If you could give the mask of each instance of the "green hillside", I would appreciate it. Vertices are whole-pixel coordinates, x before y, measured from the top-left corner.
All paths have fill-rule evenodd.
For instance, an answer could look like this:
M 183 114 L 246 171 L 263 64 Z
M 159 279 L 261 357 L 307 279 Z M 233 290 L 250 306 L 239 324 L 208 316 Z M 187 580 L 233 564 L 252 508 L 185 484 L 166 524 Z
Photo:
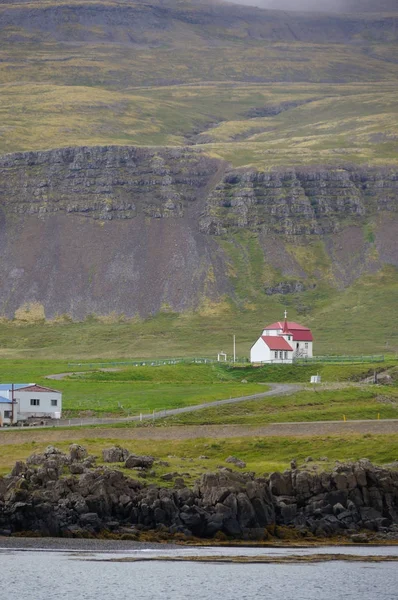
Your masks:
M 246 356 L 264 322 L 279 318 L 286 306 L 291 317 L 307 323 L 315 332 L 318 354 L 397 352 L 397 208 L 395 168 L 398 164 L 398 34 L 396 13 L 369 13 L 369 2 L 351 3 L 352 14 L 294 13 L 217 3 L 177 1 L 153 2 L 38 0 L 0 3 L 0 155 L 69 147 L 76 156 L 60 174 L 55 168 L 63 159 L 57 154 L 2 158 L 0 198 L 0 356 L 122 357 L 212 354 L 230 345 L 233 332 L 238 336 L 238 353 Z M 129 192 L 125 167 L 114 170 L 112 158 L 89 180 L 94 167 L 81 147 L 138 146 L 160 155 L 137 166 L 136 187 Z M 301 180 L 293 188 L 287 180 L 259 192 L 252 183 L 256 173 L 305 169 L 308 181 L 322 177 L 318 193 Z M 174 148 L 188 147 L 220 161 L 212 172 L 206 158 L 190 171 L 191 159 L 172 158 Z M 162 195 L 173 168 L 185 186 L 197 187 L 194 203 L 177 184 Z M 359 165 L 348 186 L 329 186 L 331 168 L 350 174 Z M 148 204 L 156 184 L 167 207 L 166 215 Z M 7 184 L 19 194 L 27 190 L 25 198 L 13 198 Z M 279 292 L 279 286 L 294 286 L 286 293 Z
M 333 84 L 261 84 L 215 83 L 203 85 L 171 86 L 117 90 L 85 86 L 42 83 L 8 83 L 3 85 L 0 100 L 0 116 L 7 132 L 0 140 L 0 153 L 78 145 L 160 145 L 175 146 L 195 143 L 206 152 L 227 160 L 235 166 L 254 165 L 262 169 L 274 166 L 310 164 L 338 164 L 342 162 L 382 165 L 397 163 L 398 118 L 398 84 L 393 81 L 381 83 Z

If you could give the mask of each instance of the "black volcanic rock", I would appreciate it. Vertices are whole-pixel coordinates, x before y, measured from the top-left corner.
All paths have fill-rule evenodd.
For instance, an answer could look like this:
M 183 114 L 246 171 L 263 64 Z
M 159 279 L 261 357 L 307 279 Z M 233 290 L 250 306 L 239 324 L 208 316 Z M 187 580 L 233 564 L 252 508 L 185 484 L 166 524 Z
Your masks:
M 247 539 L 262 538 L 266 527 L 291 526 L 305 535 L 310 533 L 322 537 L 334 535 L 352 535 L 365 529 L 390 539 L 398 538 L 398 471 L 387 467 L 376 467 L 366 460 L 338 465 L 331 473 L 297 470 L 271 474 L 270 479 L 256 478 L 251 474 L 225 471 L 204 474 L 193 490 L 179 486 L 173 489 L 145 486 L 115 470 L 93 467 L 81 475 L 67 476 L 54 472 L 52 458 L 44 456 L 39 467 L 27 467 L 18 462 L 11 475 L 0 478 L 0 530 L 12 533 L 33 531 L 45 535 L 78 535 L 109 530 L 122 532 L 131 527 L 191 534 L 201 537 L 211 537 L 219 532 L 232 537 Z

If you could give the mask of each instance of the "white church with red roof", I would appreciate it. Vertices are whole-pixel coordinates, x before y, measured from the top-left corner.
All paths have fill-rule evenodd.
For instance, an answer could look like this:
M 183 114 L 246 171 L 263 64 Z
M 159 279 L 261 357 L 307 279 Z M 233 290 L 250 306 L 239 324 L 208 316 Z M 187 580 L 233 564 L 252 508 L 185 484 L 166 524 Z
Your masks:
M 295 358 L 311 358 L 313 355 L 313 338 L 311 330 L 304 326 L 294 322 L 287 321 L 287 313 L 285 310 L 285 318 L 283 322 L 276 322 L 266 326 L 263 331 L 262 334 L 252 347 L 250 353 L 250 361 L 255 364 L 266 363 L 292 363 Z

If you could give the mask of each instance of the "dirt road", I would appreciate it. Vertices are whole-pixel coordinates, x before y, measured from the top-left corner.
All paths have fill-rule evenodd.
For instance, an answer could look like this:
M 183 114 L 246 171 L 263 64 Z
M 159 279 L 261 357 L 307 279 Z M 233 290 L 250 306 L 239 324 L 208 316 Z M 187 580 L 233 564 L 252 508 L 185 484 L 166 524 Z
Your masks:
M 347 422 L 340 421 L 318 422 L 281 423 L 259 426 L 221 425 L 181 426 L 161 427 L 149 426 L 126 428 L 99 427 L 91 428 L 76 428 L 76 430 L 48 429 L 33 429 L 0 431 L 0 445 L 27 443 L 32 441 L 50 443 L 96 438 L 118 440 L 148 439 L 159 440 L 177 440 L 207 438 L 262 437 L 297 437 L 325 435 L 367 434 L 398 434 L 398 420 L 355 421 Z

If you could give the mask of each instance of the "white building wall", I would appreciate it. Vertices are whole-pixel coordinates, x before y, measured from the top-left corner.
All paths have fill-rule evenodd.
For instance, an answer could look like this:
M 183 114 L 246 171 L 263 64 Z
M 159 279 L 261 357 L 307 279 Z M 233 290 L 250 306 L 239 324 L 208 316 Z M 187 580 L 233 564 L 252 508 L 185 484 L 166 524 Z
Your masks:
M 6 418 L 5 413 L 11 413 L 12 409 L 12 405 L 10 402 L 9 404 L 5 403 L 0 403 L 0 425 L 3 426 L 4 424 L 9 425 L 11 424 L 11 417 L 7 417 Z
M 14 394 L 17 405 L 18 420 L 22 420 L 31 417 L 44 418 L 42 417 L 53 418 L 60 418 L 62 410 L 62 394 L 58 392 L 51 392 L 25 391 L 17 390 Z M 56 401 L 56 405 L 53 405 L 52 401 Z M 37 402 L 39 404 L 33 404 L 32 401 Z
M 266 343 L 260 337 L 254 345 L 252 346 L 250 354 L 250 362 L 253 363 L 292 363 L 293 357 L 293 351 L 278 351 L 270 350 Z
M 282 333 L 282 329 L 277 329 L 279 330 L 272 329 L 274 330 L 264 330 L 262 334 L 262 335 L 267 336 L 276 336 L 281 334 Z
M 305 357 L 312 358 L 313 356 L 313 342 L 293 341 L 295 342 L 291 342 L 292 346 L 293 346 L 295 355 L 297 354 L 298 357 L 305 358 Z
M 250 360 L 252 363 L 256 363 L 269 362 L 270 358 L 270 351 L 268 347 L 260 337 L 254 345 L 252 346 L 250 354 Z

